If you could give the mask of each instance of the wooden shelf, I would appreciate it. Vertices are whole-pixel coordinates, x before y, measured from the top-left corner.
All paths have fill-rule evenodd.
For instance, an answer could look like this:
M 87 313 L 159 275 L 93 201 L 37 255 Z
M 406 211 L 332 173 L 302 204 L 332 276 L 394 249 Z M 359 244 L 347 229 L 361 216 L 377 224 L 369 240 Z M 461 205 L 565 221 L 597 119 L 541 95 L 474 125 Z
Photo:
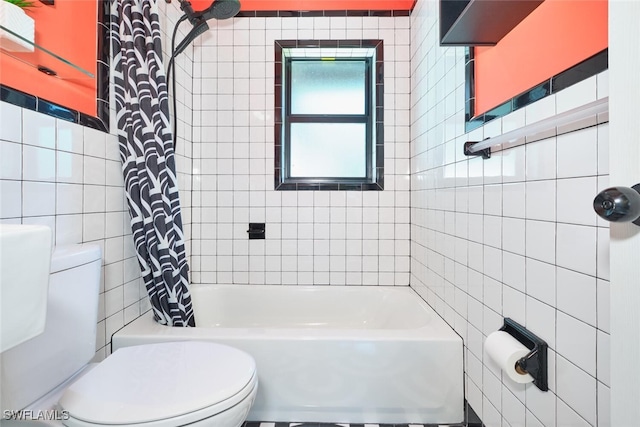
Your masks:
M 495 45 L 527 16 L 541 4 L 544 0 L 440 0 L 440 46 L 460 46 Z

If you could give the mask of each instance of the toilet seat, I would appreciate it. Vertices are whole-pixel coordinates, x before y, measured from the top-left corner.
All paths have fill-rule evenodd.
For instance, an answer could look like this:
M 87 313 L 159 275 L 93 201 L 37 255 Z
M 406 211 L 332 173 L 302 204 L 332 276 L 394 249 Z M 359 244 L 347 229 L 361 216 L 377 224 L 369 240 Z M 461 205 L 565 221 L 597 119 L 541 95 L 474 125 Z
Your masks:
M 67 389 L 59 402 L 61 409 L 67 411 L 70 418 L 64 422 L 68 427 L 141 425 L 157 427 L 184 425 L 205 419 L 239 405 L 256 390 L 257 378 L 254 358 L 240 350 L 216 343 L 184 341 L 141 345 L 119 349 Z

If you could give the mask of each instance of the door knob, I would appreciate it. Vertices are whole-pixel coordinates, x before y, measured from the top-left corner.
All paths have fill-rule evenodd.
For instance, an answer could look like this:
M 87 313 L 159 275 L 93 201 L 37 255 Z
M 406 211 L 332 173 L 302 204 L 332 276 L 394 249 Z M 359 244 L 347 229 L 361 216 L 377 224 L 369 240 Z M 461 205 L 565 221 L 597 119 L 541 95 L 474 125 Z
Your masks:
M 632 188 L 624 187 L 614 187 L 605 189 L 596 196 L 593 202 L 594 209 L 599 216 L 608 221 L 615 222 L 632 222 L 640 227 L 640 184 L 636 184 Z

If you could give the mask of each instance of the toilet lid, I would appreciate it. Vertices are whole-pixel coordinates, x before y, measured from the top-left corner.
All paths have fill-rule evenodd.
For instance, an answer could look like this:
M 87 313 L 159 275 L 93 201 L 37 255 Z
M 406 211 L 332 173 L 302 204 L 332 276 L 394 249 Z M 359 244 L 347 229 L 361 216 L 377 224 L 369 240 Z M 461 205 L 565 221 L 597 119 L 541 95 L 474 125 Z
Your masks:
M 60 400 L 60 406 L 74 418 L 95 424 L 132 424 L 162 420 L 190 413 L 223 402 L 241 391 L 252 379 L 255 373 L 255 363 L 252 357 L 240 350 L 224 345 L 208 342 L 190 342 L 186 341 L 141 345 L 119 349 L 68 388 Z

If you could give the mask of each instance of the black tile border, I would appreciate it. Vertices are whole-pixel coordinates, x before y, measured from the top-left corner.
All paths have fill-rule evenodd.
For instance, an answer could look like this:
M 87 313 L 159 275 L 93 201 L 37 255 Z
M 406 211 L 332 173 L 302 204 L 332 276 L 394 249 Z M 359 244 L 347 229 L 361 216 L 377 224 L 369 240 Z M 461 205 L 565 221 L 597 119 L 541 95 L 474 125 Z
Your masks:
M 39 98 L 37 104 L 37 111 L 44 114 L 60 119 L 72 122 L 77 122 L 79 119 L 79 113 L 73 110 L 71 110 L 53 103 Z
M 465 399 L 464 418 L 464 427 L 483 427 L 484 425 L 481 419 L 473 409 L 469 403 Z
M 19 106 L 23 108 L 32 110 L 37 111 L 37 106 L 38 98 L 32 95 L 16 90 L 0 84 L 0 100 Z
M 478 416 L 468 403 L 465 400 L 464 411 L 464 419 L 462 423 L 432 424 L 410 423 L 391 424 L 379 423 L 368 423 L 367 425 L 379 427 L 409 427 L 410 425 L 418 427 L 483 427 L 484 425 Z M 341 427 L 345 426 L 352 427 L 364 427 L 366 424 L 358 423 L 343 423 L 339 422 L 335 423 L 321 422 L 284 422 L 262 421 L 245 421 L 241 427 L 262 427 L 262 423 L 267 423 L 274 424 L 274 427 Z
M 48 100 L 28 94 L 5 85 L 0 84 L 0 100 L 21 107 L 96 129 L 108 133 L 110 125 L 110 115 L 109 104 L 110 94 L 109 79 L 111 59 L 109 38 L 110 18 L 110 0 L 102 0 L 98 2 L 97 19 L 97 34 L 96 116 L 89 115 Z M 332 10 L 310 11 L 241 11 L 236 17 L 313 17 L 318 16 L 331 17 L 376 16 L 393 17 L 410 16 L 415 6 L 415 1 L 410 10 Z
M 551 79 L 552 92 L 556 92 L 581 81 L 595 74 L 608 68 L 608 49 L 607 49 L 579 63 L 567 70 L 558 74 Z
M 408 423 L 393 424 L 375 423 L 367 423 L 370 425 L 380 427 L 408 427 L 411 425 L 422 427 L 484 427 L 484 425 L 479 417 L 470 405 L 465 398 L 464 405 L 464 419 L 462 423 L 432 424 Z M 241 427 L 261 427 L 262 423 L 269 423 L 274 424 L 274 427 L 340 427 L 344 426 L 353 427 L 364 427 L 366 424 L 356 423 L 343 423 L 339 422 L 335 423 L 319 422 L 284 422 L 262 421 L 245 421 Z
M 415 6 L 415 2 L 410 10 L 323 10 L 311 11 L 289 10 L 247 11 L 241 11 L 235 16 L 243 18 L 266 17 L 354 17 L 406 17 L 410 16 Z
M 97 53 L 96 58 L 97 62 L 96 85 L 96 116 L 92 116 L 33 95 L 18 90 L 5 85 L 0 84 L 0 100 L 27 109 L 39 112 L 60 119 L 96 129 L 108 133 L 110 120 L 109 99 L 110 90 L 109 86 L 110 54 L 109 32 L 110 20 L 110 7 L 109 0 L 98 1 L 97 8 Z
M 383 63 L 384 57 L 383 40 L 376 39 L 368 40 L 351 39 L 349 40 L 275 40 L 274 45 L 275 51 L 274 68 L 274 189 L 280 191 L 382 191 L 384 187 L 384 133 L 383 116 L 376 113 L 384 110 L 384 82 Z M 376 150 L 375 166 L 376 170 L 376 181 L 371 183 L 327 182 L 305 183 L 283 182 L 282 152 L 282 89 L 283 61 L 282 48 L 296 48 L 298 47 L 376 48 L 376 62 L 374 67 L 376 102 L 375 108 L 376 112 L 375 120 L 376 136 L 375 146 Z
M 90 118 L 90 116 L 49 101 L 44 99 L 0 84 L 0 100 L 30 110 L 35 111 L 60 119 L 75 123 L 79 123 L 84 119 Z M 97 120 L 97 118 L 91 118 Z
M 472 47 L 465 47 L 466 58 L 465 67 L 465 132 L 469 132 L 496 118 L 502 117 L 510 113 L 548 96 L 608 69 L 608 48 L 603 50 L 566 70 L 538 84 L 526 91 L 482 114 L 475 116 L 474 106 L 475 98 L 475 76 L 474 72 L 475 60 Z
M 98 61 L 97 72 L 97 118 L 102 124 L 101 128 L 96 128 L 105 132 L 110 132 L 110 90 L 111 46 L 110 32 L 111 28 L 111 4 L 110 0 L 103 0 L 99 3 L 98 18 L 99 29 L 98 38 L 98 52 L 97 57 Z

